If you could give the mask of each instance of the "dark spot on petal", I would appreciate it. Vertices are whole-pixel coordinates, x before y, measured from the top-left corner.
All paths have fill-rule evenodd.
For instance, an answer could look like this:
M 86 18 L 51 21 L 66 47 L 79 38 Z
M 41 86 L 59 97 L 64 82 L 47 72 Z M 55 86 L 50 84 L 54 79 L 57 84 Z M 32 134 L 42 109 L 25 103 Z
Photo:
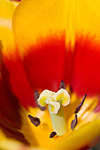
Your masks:
M 77 124 L 77 115 L 75 115 L 75 119 L 73 121 L 72 119 L 71 126 L 72 131 L 73 130 Z
M 78 112 L 82 106 L 86 98 L 87 94 L 86 93 L 82 101 L 77 108 L 76 107 L 75 113 L 79 113 Z
M 35 91 L 34 93 L 35 101 L 37 106 L 41 111 L 45 111 L 46 109 L 45 105 L 44 107 L 43 107 L 39 105 L 37 101 L 39 97 L 39 95 L 38 91 Z
M 34 117 L 30 115 L 28 115 L 28 116 L 31 121 L 36 127 L 40 125 L 40 119 L 36 117 Z
M 52 138 L 56 135 L 58 134 L 56 133 L 55 131 L 51 133 L 49 137 Z
M 60 84 L 59 89 L 63 88 L 64 90 L 66 88 L 65 85 L 64 81 L 62 80 Z

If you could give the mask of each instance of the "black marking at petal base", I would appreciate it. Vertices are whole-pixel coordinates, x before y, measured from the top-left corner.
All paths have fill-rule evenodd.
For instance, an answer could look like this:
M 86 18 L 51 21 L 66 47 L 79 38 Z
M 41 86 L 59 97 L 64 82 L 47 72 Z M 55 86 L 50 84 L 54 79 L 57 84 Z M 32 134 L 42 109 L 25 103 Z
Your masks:
M 50 136 L 48 137 L 52 138 L 56 135 L 58 134 L 54 131 L 50 134 Z
M 40 108 L 41 111 L 45 111 L 46 109 L 46 107 L 43 107 L 39 105 L 37 101 L 39 97 L 39 95 L 38 91 L 35 91 L 34 94 L 36 104 L 38 108 Z
M 71 124 L 71 128 L 72 130 L 76 127 L 77 123 L 77 115 L 75 115 L 75 118 L 76 119 L 72 120 Z
M 65 85 L 64 81 L 62 80 L 60 83 L 59 89 L 63 88 L 64 90 L 66 88 Z
M 28 116 L 31 121 L 36 127 L 40 125 L 40 119 L 36 117 L 34 117 L 30 115 L 28 115 Z
M 78 112 L 82 106 L 86 98 L 87 94 L 86 93 L 82 101 L 77 108 L 76 107 L 75 113 L 79 113 Z

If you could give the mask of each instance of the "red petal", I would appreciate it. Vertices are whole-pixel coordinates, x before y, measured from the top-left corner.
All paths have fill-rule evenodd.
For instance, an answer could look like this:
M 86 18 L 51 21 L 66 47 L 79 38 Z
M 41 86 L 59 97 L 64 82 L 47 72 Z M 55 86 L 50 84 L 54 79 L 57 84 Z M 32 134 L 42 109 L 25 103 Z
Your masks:
M 82 95 L 86 93 L 87 95 L 91 95 L 98 94 L 100 93 L 100 45 L 98 40 L 97 42 L 94 38 L 90 38 L 89 36 L 84 37 L 80 36 L 82 37 L 76 39 L 75 49 L 73 65 L 72 79 L 71 84 L 74 91 L 78 94 Z
M 22 124 L 21 119 L 20 112 L 19 114 L 20 110 L 20 106 L 19 106 L 17 98 L 13 95 L 8 84 L 4 79 L 0 73 L 0 127 L 3 131 L 4 132 L 6 133 L 7 137 L 14 138 L 26 143 L 27 143 L 27 142 L 24 137 L 22 133 L 19 132 L 19 128 L 20 129 Z
M 60 83 L 64 76 L 64 66 L 66 50 L 65 45 L 64 36 L 60 37 L 62 38 L 55 37 L 51 37 L 44 39 L 46 40 L 41 40 L 41 42 L 36 44 L 35 46 L 31 46 L 28 50 L 25 51 L 28 51 L 26 55 L 24 55 L 24 59 L 25 69 L 27 70 L 28 76 L 30 80 L 32 86 L 35 90 L 40 89 L 58 90 L 59 86 Z
M 9 82 L 10 83 L 10 87 L 13 92 L 16 96 L 21 104 L 25 107 L 28 107 L 30 105 L 35 106 L 34 95 L 31 87 L 30 86 L 26 73 L 24 68 L 23 63 L 16 48 L 15 52 L 14 53 L 14 54 L 5 55 L 4 53 L 3 57 L 3 61 L 4 65 L 2 68 L 2 71 L 5 76 Z M 8 76 L 6 73 L 4 69 L 4 67 L 5 67 L 8 73 Z

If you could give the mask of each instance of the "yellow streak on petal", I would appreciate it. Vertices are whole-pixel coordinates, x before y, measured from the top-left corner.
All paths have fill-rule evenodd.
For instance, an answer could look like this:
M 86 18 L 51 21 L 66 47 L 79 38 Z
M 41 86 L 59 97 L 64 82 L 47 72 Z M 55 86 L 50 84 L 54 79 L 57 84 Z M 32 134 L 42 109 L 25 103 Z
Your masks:
M 98 98 L 94 97 L 95 98 L 86 98 L 86 99 L 83 105 L 80 110 L 77 114 L 78 122 L 77 127 L 76 125 L 75 129 L 78 129 L 86 123 L 88 122 L 92 122 L 97 119 L 100 115 L 99 113 L 94 113 L 93 111 L 97 105 L 98 103 Z M 76 94 L 72 94 L 71 99 L 71 105 L 70 103 L 67 109 L 66 107 L 66 112 L 67 116 L 65 117 L 68 117 L 68 126 L 69 130 L 71 130 L 70 126 L 71 122 L 75 117 L 75 113 L 74 115 L 75 110 L 81 101 L 81 99 L 76 96 L 74 95 Z M 73 104 L 73 100 L 74 98 L 74 102 Z M 77 106 L 76 104 L 77 102 Z
M 0 18 L 0 26 L 2 26 L 11 30 L 12 30 L 11 23 L 11 19 Z

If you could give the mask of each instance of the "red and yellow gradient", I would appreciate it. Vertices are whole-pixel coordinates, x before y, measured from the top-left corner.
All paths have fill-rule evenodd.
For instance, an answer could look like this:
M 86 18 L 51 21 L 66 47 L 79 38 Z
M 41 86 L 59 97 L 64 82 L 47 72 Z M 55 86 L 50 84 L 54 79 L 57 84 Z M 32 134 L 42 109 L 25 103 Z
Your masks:
M 98 142 L 100 135 L 99 129 L 100 123 L 100 102 L 99 98 L 100 88 L 100 68 L 99 70 L 100 62 L 99 58 L 100 56 L 100 43 L 99 39 L 100 33 L 99 25 L 100 25 L 99 13 L 100 1 L 96 2 L 93 0 L 84 1 L 78 0 L 77 2 L 74 0 L 36 0 L 38 1 L 30 0 L 22 0 L 20 3 L 12 2 L 8 0 L 0 0 L 0 37 L 3 47 L 0 46 L 0 100 L 0 127 L 7 136 L 18 140 L 23 143 L 28 144 L 32 147 L 58 150 L 58 148 L 63 149 L 78 149 L 92 146 L 96 144 L 95 141 Z M 41 91 L 47 89 L 57 91 L 61 80 L 63 80 L 67 85 L 71 87 L 72 92 L 71 105 L 65 111 L 68 115 L 67 123 L 68 121 L 69 130 L 63 138 L 51 139 L 49 137 L 50 132 L 52 132 L 52 126 L 48 112 L 49 111 L 42 112 L 37 108 L 32 108 L 32 106 L 36 107 L 33 94 L 35 90 Z M 80 97 L 86 93 L 90 99 L 86 101 L 87 110 L 83 110 L 83 114 L 79 117 L 79 123 L 73 132 L 70 129 L 70 123 L 73 119 L 74 109 L 78 106 Z M 34 127 L 30 122 L 27 116 L 29 113 L 40 118 L 43 123 L 38 128 Z
M 82 95 L 86 93 L 90 95 L 93 94 L 99 94 L 100 90 L 100 84 L 98 84 L 100 81 L 99 79 L 100 71 L 99 67 L 100 63 L 99 59 L 100 53 L 99 34 L 100 36 L 99 27 L 99 2 L 91 1 L 85 1 L 83 2 L 79 0 L 77 3 L 75 0 L 70 1 L 66 0 L 61 1 L 61 0 L 36 1 L 30 0 L 27 3 L 27 0 L 23 0 L 17 8 L 14 14 L 13 19 L 13 30 L 16 38 L 16 42 L 17 42 L 20 49 L 20 54 L 24 63 L 25 69 L 27 70 L 27 74 L 33 88 L 38 89 L 44 89 L 48 88 L 56 91 L 59 84 L 62 79 L 64 80 L 66 84 L 71 84 L 72 88 L 77 94 Z
M 2 56 L 1 64 L 1 68 L 3 76 L 6 76 L 4 77 L 8 79 L 6 80 L 10 82 L 9 83 L 13 92 L 20 100 L 21 104 L 25 106 L 26 107 L 29 105 L 34 105 L 34 103 L 33 99 L 34 99 L 32 90 L 27 77 L 26 72 L 24 68 L 23 62 L 20 57 L 17 45 L 16 44 L 12 31 L 12 15 L 17 4 L 18 3 L 6 1 L 1 0 L 0 5 L 2 9 L 0 9 L 1 13 L 0 14 L 1 19 L 0 22 L 0 38 L 2 42 L 3 47 L 4 48 L 0 50 L 0 53 L 2 50 L 1 58 Z M 2 61 L 3 59 L 3 63 Z M 26 91 L 28 92 L 25 92 Z

